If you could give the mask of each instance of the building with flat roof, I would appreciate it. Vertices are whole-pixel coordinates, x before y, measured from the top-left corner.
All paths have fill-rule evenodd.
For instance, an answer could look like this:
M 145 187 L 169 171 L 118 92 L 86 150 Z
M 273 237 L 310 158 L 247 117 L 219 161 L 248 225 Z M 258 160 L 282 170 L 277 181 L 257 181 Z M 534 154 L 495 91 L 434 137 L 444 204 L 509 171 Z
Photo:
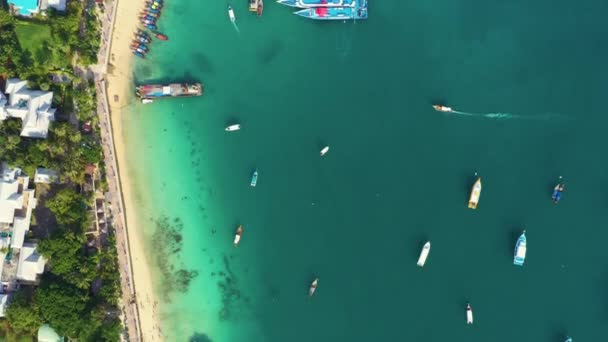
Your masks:
M 7 79 L 5 92 L 8 97 L 0 92 L 0 122 L 10 118 L 17 118 L 23 121 L 21 136 L 33 138 L 47 138 L 50 122 L 55 121 L 55 113 L 56 109 L 51 107 L 54 93 L 37 90 L 31 90 L 27 88 L 27 82 L 19 79 Z
M 59 181 L 59 177 L 57 172 L 51 169 L 39 168 L 37 168 L 35 174 L 34 179 L 34 183 L 38 184 L 39 183 L 47 184 L 58 183 Z
M 34 283 L 38 281 L 38 276 L 44 272 L 46 261 L 43 256 L 38 253 L 36 249 L 37 245 L 33 243 L 24 243 L 19 252 L 19 257 L 17 269 L 16 279 L 22 282 Z
M 22 175 L 21 169 L 9 167 L 7 163 L 1 163 L 0 168 L 0 238 L 7 233 L 10 237 L 11 243 L 10 248 L 21 248 L 26 234 L 29 230 L 32 214 L 32 210 L 37 206 L 37 201 L 34 195 L 34 190 L 28 189 L 29 183 L 29 177 Z

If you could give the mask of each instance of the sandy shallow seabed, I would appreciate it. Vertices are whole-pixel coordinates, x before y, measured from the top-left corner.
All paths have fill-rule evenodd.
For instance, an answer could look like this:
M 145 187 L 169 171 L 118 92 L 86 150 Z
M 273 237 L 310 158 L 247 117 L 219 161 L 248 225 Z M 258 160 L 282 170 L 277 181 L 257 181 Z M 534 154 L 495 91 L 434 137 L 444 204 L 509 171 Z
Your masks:
M 112 38 L 110 64 L 107 77 L 109 99 L 115 147 L 119 165 L 120 176 L 130 240 L 130 251 L 132 259 L 136 297 L 138 303 L 141 328 L 144 341 L 163 341 L 158 318 L 157 303 L 152 281 L 153 277 L 145 255 L 143 237 L 138 225 L 133 194 L 133 185 L 129 179 L 124 138 L 125 134 L 122 117 L 126 106 L 133 89 L 132 70 L 133 55 L 130 50 L 130 45 L 133 35 L 138 26 L 138 15 L 144 4 L 144 0 L 119 0 L 115 24 Z M 114 100 L 117 94 L 118 101 Z

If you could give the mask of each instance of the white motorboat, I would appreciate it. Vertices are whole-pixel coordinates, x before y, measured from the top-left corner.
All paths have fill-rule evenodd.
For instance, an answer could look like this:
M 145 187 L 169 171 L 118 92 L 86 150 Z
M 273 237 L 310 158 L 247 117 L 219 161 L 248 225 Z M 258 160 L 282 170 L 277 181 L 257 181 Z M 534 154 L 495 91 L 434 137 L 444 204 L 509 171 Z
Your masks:
M 149 104 L 155 102 L 151 99 L 143 99 L 141 100 L 142 104 Z
M 468 302 L 467 304 L 466 312 L 467 320 L 467 324 L 473 324 L 473 313 L 471 305 Z
M 241 129 L 240 124 L 232 124 L 234 125 L 230 125 L 225 128 L 225 131 L 229 132 L 233 131 L 237 131 Z
M 239 226 L 236 231 L 234 241 L 234 246 L 237 247 L 241 239 L 241 238 L 243 231 L 242 225 L 239 225 Z
M 433 105 L 433 107 L 436 111 L 450 113 L 448 112 L 453 112 L 453 109 L 450 107 L 445 106 L 441 105 Z
M 431 244 L 429 240 L 428 242 L 425 243 L 419 257 L 417 264 L 419 267 L 423 267 L 425 264 L 427 258 L 430 251 Z
M 315 278 L 310 287 L 309 292 L 309 296 L 313 296 L 314 292 L 315 293 L 318 283 L 318 278 Z
M 234 23 L 236 20 L 236 19 L 233 8 L 229 5 L 228 8 L 228 13 L 230 20 L 230 21 Z
M 320 152 L 320 155 L 321 157 L 325 155 L 329 150 L 329 146 L 325 146 Z

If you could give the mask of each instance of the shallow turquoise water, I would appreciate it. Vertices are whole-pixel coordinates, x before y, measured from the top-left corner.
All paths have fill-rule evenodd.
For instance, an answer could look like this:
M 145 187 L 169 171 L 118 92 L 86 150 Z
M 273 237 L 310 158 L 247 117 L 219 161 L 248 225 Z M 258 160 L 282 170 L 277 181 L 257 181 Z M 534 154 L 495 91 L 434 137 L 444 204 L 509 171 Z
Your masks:
M 124 120 L 129 129 L 130 171 L 138 187 L 138 205 L 144 220 L 166 216 L 184 221 L 183 250 L 171 258 L 178 266 L 200 272 L 186 291 L 161 307 L 167 341 L 183 341 L 204 336 L 214 341 L 496 341 L 562 341 L 567 333 L 579 341 L 602 341 L 608 339 L 608 250 L 604 249 L 608 176 L 608 165 L 603 159 L 604 103 L 607 81 L 605 38 L 607 31 L 600 16 L 608 10 L 605 2 L 587 1 L 581 3 L 512 1 L 424 2 L 373 1 L 367 22 L 317 23 L 294 17 L 289 8 L 267 2 L 263 19 L 246 12 L 246 2 L 234 3 L 240 34 L 229 23 L 224 2 L 171 1 L 166 5 L 159 28 L 171 37 L 168 43 L 154 43 L 149 60 L 137 62 L 134 75 L 138 81 L 198 79 L 206 84 L 204 97 L 132 106 Z M 484 114 L 506 113 L 503 119 L 443 115 L 432 110 L 431 103 L 443 102 L 461 111 Z M 527 230 L 528 256 L 524 268 L 512 266 L 513 246 L 523 227 Z M 475 171 L 482 176 L 484 187 L 477 212 L 465 208 Z M 567 191 L 559 206 L 550 201 L 551 190 L 559 174 L 565 177 Z M 415 266 L 421 246 L 429 239 L 433 246 L 424 270 Z M 466 326 L 464 305 L 470 300 L 475 312 L 475 326 Z M 246 228 L 238 250 L 231 242 L 238 223 Z M 307 288 L 314 277 L 320 277 L 318 294 L 308 299 Z M 249 187 L 249 176 L 255 167 L 261 172 L 257 188 Z M 241 123 L 243 130 L 229 135 L 222 128 L 233 122 Z M 327 143 L 332 147 L 326 158 L 319 158 L 319 149 Z M 144 226 L 149 237 L 155 224 Z

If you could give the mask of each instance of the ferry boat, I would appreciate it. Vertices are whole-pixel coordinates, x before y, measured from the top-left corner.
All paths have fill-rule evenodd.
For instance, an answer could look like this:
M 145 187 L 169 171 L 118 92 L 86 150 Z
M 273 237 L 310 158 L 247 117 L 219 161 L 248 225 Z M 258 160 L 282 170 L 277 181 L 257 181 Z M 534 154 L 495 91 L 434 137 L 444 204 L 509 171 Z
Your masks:
M 234 131 L 240 130 L 240 124 L 232 124 L 234 125 L 230 125 L 225 128 L 225 131 L 229 132 Z
M 243 234 L 243 230 L 242 225 L 239 225 L 239 226 L 236 231 L 234 241 L 234 246 L 237 247 L 240 242 L 242 234 Z
M 317 20 L 360 20 L 368 18 L 367 7 L 363 8 L 351 7 L 316 7 L 314 8 L 307 8 L 294 12 L 296 15 L 307 18 Z
M 525 229 L 518 239 L 516 243 L 514 255 L 514 262 L 513 260 L 514 265 L 519 266 L 523 266 L 526 256 L 526 242 Z
M 158 84 L 147 84 L 136 87 L 136 95 L 143 99 L 152 99 L 170 97 L 186 97 L 201 96 L 203 92 L 203 87 L 201 83 L 173 83 L 164 85 Z
M 429 240 L 428 242 L 425 243 L 420 254 L 417 264 L 417 266 L 422 267 L 424 266 L 427 258 L 430 251 L 431 244 Z
M 350 6 L 354 6 L 355 1 L 351 0 L 293 0 L 278 0 L 277 3 L 292 7 L 303 8 L 326 7 L 335 7 Z
M 478 178 L 474 184 L 472 188 L 468 205 L 468 208 L 475 209 L 476 209 L 479 201 L 480 195 L 482 189 L 481 178 Z
M 258 172 L 256 169 L 252 175 L 251 181 L 250 183 L 251 187 L 256 187 L 258 178 Z
M 320 152 L 320 155 L 321 157 L 325 155 L 329 150 L 329 146 L 325 146 Z
M 233 9 L 229 4 L 228 7 L 228 13 L 230 20 L 230 21 L 234 23 L 236 20 L 236 19 Z
M 558 183 L 554 188 L 553 194 L 552 195 L 552 199 L 555 204 L 556 204 L 561 200 L 562 194 L 565 189 L 565 184 L 563 183 Z
M 473 324 L 473 313 L 471 305 L 468 303 L 467 302 L 466 312 L 467 324 Z
M 453 112 L 453 109 L 450 107 L 445 106 L 441 105 L 433 105 L 433 107 L 436 111 L 443 112 Z
M 309 289 L 309 296 L 312 297 L 315 292 L 318 285 L 318 278 L 315 278 L 311 285 Z

